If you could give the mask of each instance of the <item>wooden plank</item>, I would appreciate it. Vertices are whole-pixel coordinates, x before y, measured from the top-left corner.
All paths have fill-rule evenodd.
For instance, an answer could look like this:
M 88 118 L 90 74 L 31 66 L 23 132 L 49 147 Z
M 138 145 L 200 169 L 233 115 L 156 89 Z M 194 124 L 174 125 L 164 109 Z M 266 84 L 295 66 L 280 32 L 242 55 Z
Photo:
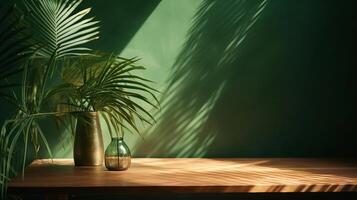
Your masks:
M 151 192 L 166 192 L 189 193 L 214 192 L 222 193 L 241 192 L 318 192 L 357 192 L 357 162 L 353 160 L 344 160 L 280 158 L 234 159 L 175 158 L 134 158 L 130 169 L 126 171 L 108 171 L 103 167 L 73 167 L 73 160 L 69 159 L 39 160 L 34 161 L 26 170 L 24 180 L 19 176 L 13 179 L 9 184 L 9 193 L 15 194 L 38 193 L 59 193 L 63 194 L 98 193 L 104 192 L 116 194 L 124 193 Z

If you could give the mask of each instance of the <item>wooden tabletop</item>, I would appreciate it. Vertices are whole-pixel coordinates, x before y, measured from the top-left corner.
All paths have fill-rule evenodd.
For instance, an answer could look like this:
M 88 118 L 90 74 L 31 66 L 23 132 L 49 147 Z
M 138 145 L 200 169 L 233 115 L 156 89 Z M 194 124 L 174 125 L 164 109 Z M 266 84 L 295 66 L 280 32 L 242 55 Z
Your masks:
M 103 167 L 73 167 L 73 160 L 67 159 L 39 160 L 34 161 L 26 170 L 24 180 L 20 175 L 12 180 L 9 184 L 9 193 L 15 194 L 36 193 L 72 193 L 109 192 L 114 193 L 139 192 L 174 192 L 181 193 L 214 192 L 222 193 L 233 192 L 344 192 L 357 192 L 357 162 L 349 160 L 307 159 L 269 158 L 255 159 L 214 159 L 192 158 L 165 158 L 161 159 L 145 158 L 134 158 L 130 169 L 126 171 L 108 171 Z

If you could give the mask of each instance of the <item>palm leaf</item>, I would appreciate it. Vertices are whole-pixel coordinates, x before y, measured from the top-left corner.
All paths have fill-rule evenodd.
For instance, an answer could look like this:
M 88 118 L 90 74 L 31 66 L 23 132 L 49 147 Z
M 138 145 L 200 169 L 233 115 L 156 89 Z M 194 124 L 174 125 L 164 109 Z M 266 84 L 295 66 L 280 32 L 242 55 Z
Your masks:
M 68 102 L 75 103 L 79 106 L 81 111 L 100 111 L 109 129 L 111 135 L 114 135 L 112 128 L 117 132 L 123 127 L 127 129 L 126 124 L 136 132 L 140 134 L 136 124 L 136 118 L 149 124 L 155 120 L 151 113 L 136 101 L 144 102 L 152 107 L 157 108 L 158 100 L 154 93 L 159 92 L 144 82 L 153 82 L 140 76 L 129 74 L 134 71 L 145 69 L 144 67 L 136 65 L 138 58 L 127 59 L 107 54 L 101 54 L 96 56 L 86 56 L 76 60 L 69 60 L 64 67 L 62 73 L 62 79 L 66 82 L 48 93 L 52 96 L 58 92 L 69 98 Z M 150 101 L 147 95 L 151 96 L 155 102 Z M 73 108 L 78 111 L 78 108 Z
M 90 12 L 90 8 L 77 12 L 75 11 L 82 1 L 83 0 L 24 0 L 24 4 L 28 15 L 26 19 L 26 23 L 34 35 L 32 43 L 32 52 L 41 57 L 49 58 L 56 52 L 56 58 L 61 58 L 65 56 L 75 56 L 88 54 L 90 50 L 89 48 L 82 47 L 82 45 L 90 41 L 97 39 L 99 33 L 97 25 L 99 21 L 94 21 L 93 18 L 83 18 Z

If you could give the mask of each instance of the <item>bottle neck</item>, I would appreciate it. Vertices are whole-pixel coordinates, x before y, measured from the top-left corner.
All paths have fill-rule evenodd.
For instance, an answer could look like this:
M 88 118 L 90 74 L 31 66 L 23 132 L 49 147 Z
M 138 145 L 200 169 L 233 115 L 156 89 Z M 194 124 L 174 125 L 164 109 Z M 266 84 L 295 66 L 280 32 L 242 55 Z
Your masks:
M 123 137 L 114 137 L 113 136 L 112 141 L 123 141 Z

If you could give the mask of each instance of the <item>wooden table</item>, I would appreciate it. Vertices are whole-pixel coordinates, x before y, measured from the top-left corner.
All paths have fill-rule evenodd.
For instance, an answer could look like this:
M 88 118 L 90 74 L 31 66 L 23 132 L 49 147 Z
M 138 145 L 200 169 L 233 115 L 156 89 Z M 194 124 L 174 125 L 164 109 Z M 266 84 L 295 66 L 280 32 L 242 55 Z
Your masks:
M 357 162 L 353 160 L 344 160 L 281 158 L 237 159 L 214 159 L 192 158 L 170 158 L 156 159 L 150 158 L 134 158 L 130 169 L 126 171 L 108 171 L 103 167 L 74 167 L 71 159 L 37 160 L 32 163 L 25 171 L 25 179 L 19 175 L 10 182 L 8 190 L 10 194 L 19 194 L 23 195 L 36 194 L 57 195 L 66 199 L 67 194 L 128 194 L 141 192 L 139 194 L 156 193 L 251 193 L 320 192 L 357 192 Z

